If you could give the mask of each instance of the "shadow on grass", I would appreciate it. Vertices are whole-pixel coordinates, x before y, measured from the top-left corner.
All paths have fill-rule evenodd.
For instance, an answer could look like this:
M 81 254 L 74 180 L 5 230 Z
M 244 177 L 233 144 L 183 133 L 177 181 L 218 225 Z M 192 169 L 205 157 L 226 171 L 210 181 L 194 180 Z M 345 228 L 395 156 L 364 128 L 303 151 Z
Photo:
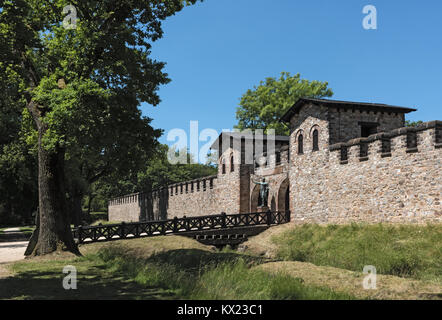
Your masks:
M 177 249 L 158 253 L 146 258 L 139 257 L 135 254 L 130 254 L 127 249 L 121 246 L 114 246 L 100 249 L 98 255 L 92 254 L 74 260 L 58 261 L 46 261 L 41 263 L 24 263 L 18 264 L 15 276 L 7 278 L 0 278 L 0 299 L 36 299 L 41 300 L 72 299 L 95 300 L 132 299 L 152 300 L 159 299 L 163 300 L 180 298 L 181 285 L 171 286 L 170 282 L 176 277 L 176 273 L 170 273 L 166 270 L 160 269 L 165 265 L 173 266 L 173 270 L 185 272 L 192 279 L 197 279 L 203 270 L 205 271 L 222 263 L 234 262 L 240 258 L 249 266 L 253 266 L 265 262 L 265 259 L 231 252 L 213 252 L 197 249 Z M 151 281 L 142 284 L 135 280 L 136 274 L 147 265 L 158 266 L 164 276 L 164 281 Z M 61 271 L 65 265 L 74 265 L 77 269 L 77 289 L 67 290 L 63 289 L 63 278 L 68 276 Z M 115 266 L 111 261 L 119 261 Z M 149 274 L 153 269 L 146 269 Z
M 174 293 L 160 288 L 155 288 L 142 286 L 133 281 L 128 280 L 120 273 L 107 274 L 98 268 L 93 267 L 87 270 L 87 275 L 78 274 L 78 278 L 77 289 L 67 290 L 63 289 L 63 278 L 67 275 L 61 272 L 51 271 L 31 271 L 21 272 L 13 277 L 0 279 L 0 299 L 35 299 L 39 300 L 70 299 L 96 300 L 101 299 L 109 300 L 118 299 L 141 299 L 145 300 L 168 299 L 174 299 Z
M 147 263 L 167 264 L 172 265 L 181 270 L 197 274 L 201 271 L 202 267 L 215 266 L 222 263 L 232 262 L 237 261 L 240 257 L 249 267 L 268 262 L 266 259 L 232 252 L 212 252 L 196 249 L 177 249 L 159 253 L 153 255 L 146 260 Z

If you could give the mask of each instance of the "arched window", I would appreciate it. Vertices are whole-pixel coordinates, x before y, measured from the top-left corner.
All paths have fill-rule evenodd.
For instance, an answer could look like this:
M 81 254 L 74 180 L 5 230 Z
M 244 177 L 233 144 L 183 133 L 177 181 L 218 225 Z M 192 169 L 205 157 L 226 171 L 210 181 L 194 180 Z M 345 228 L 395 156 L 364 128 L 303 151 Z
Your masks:
M 221 166 L 222 168 L 222 174 L 225 174 L 226 172 L 226 168 L 224 159 L 223 157 Z
M 230 171 L 233 172 L 234 172 L 234 159 L 233 154 L 230 159 Z
M 301 133 L 298 137 L 298 154 L 303 154 L 303 136 Z
M 311 150 L 316 151 L 320 150 L 319 149 L 319 136 L 318 131 L 316 128 L 313 132 L 313 149 Z

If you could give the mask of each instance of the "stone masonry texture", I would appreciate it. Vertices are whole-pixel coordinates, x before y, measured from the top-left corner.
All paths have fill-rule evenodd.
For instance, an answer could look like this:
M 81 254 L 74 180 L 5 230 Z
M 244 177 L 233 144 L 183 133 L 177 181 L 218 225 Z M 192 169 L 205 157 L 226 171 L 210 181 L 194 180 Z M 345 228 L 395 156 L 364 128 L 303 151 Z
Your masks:
M 416 128 L 404 128 L 404 113 L 360 108 L 327 107 L 318 103 L 305 104 L 290 119 L 290 132 L 289 141 L 278 141 L 275 153 L 271 152 L 254 155 L 255 165 L 242 163 L 244 146 L 239 150 L 228 148 L 220 154 L 218 175 L 175 184 L 149 194 L 142 193 L 120 197 L 109 201 L 109 221 L 137 221 L 170 219 L 174 217 L 211 215 L 223 212 L 230 214 L 258 211 L 259 187 L 253 182 L 265 178 L 269 185 L 268 207 L 274 211 L 291 211 L 292 220 L 297 222 L 334 223 L 365 222 L 421 223 L 442 221 L 442 121 L 427 122 Z M 377 131 L 368 137 L 361 137 L 361 123 L 376 123 Z M 314 131 L 318 133 L 318 149 L 313 148 Z

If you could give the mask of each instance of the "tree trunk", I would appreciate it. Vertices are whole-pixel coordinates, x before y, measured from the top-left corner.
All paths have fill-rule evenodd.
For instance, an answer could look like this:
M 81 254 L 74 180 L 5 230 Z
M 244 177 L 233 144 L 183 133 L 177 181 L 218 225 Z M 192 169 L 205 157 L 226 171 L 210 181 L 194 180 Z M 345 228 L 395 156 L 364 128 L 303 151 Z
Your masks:
M 74 241 L 70 227 L 65 191 L 64 166 L 64 149 L 58 148 L 52 152 L 45 149 L 42 142 L 42 139 L 47 129 L 47 125 L 41 122 L 37 121 L 39 137 L 38 142 L 38 164 L 39 168 L 38 175 L 39 197 L 39 217 L 40 219 L 38 237 L 37 241 L 33 244 L 30 242 L 26 251 L 34 256 L 47 254 L 59 250 L 67 250 L 75 254 L 80 255 L 77 245 Z M 35 244 L 34 248 L 30 247 Z
M 74 190 L 72 197 L 72 223 L 77 227 L 81 224 L 83 219 L 82 204 L 83 194 L 78 190 Z
M 91 217 L 90 214 L 91 210 L 91 206 L 92 202 L 95 197 L 96 196 L 91 193 L 89 193 L 88 197 L 88 201 L 87 218 L 90 222 L 91 221 Z

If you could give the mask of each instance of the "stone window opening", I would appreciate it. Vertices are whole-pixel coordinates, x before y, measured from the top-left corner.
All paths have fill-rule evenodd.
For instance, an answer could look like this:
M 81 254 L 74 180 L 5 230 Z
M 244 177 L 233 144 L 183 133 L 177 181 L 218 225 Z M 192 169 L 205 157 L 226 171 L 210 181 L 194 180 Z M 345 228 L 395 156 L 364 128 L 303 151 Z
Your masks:
M 319 134 L 317 129 L 316 128 L 313 132 L 313 142 L 312 151 L 314 151 L 312 152 L 319 151 Z
M 200 191 L 200 183 L 201 182 L 197 181 L 197 191 Z
M 346 146 L 341 146 L 340 152 L 341 160 L 341 164 L 347 164 L 348 162 L 348 150 Z
M 222 174 L 226 174 L 226 168 L 224 158 L 223 158 L 221 162 Z
M 373 122 L 359 122 L 358 124 L 360 125 L 361 129 L 361 137 L 368 137 L 373 134 L 375 134 L 379 131 L 377 129 L 379 125 L 379 123 Z
M 194 184 L 195 183 L 191 182 L 191 193 L 195 192 L 194 191 Z
M 301 133 L 298 137 L 298 154 L 301 154 L 305 153 L 303 151 L 303 136 Z
M 230 171 L 233 172 L 234 172 L 234 159 L 233 154 L 230 159 Z
M 281 162 L 281 152 L 279 151 L 277 152 L 276 153 L 276 160 L 275 158 L 276 165 L 279 165 Z

